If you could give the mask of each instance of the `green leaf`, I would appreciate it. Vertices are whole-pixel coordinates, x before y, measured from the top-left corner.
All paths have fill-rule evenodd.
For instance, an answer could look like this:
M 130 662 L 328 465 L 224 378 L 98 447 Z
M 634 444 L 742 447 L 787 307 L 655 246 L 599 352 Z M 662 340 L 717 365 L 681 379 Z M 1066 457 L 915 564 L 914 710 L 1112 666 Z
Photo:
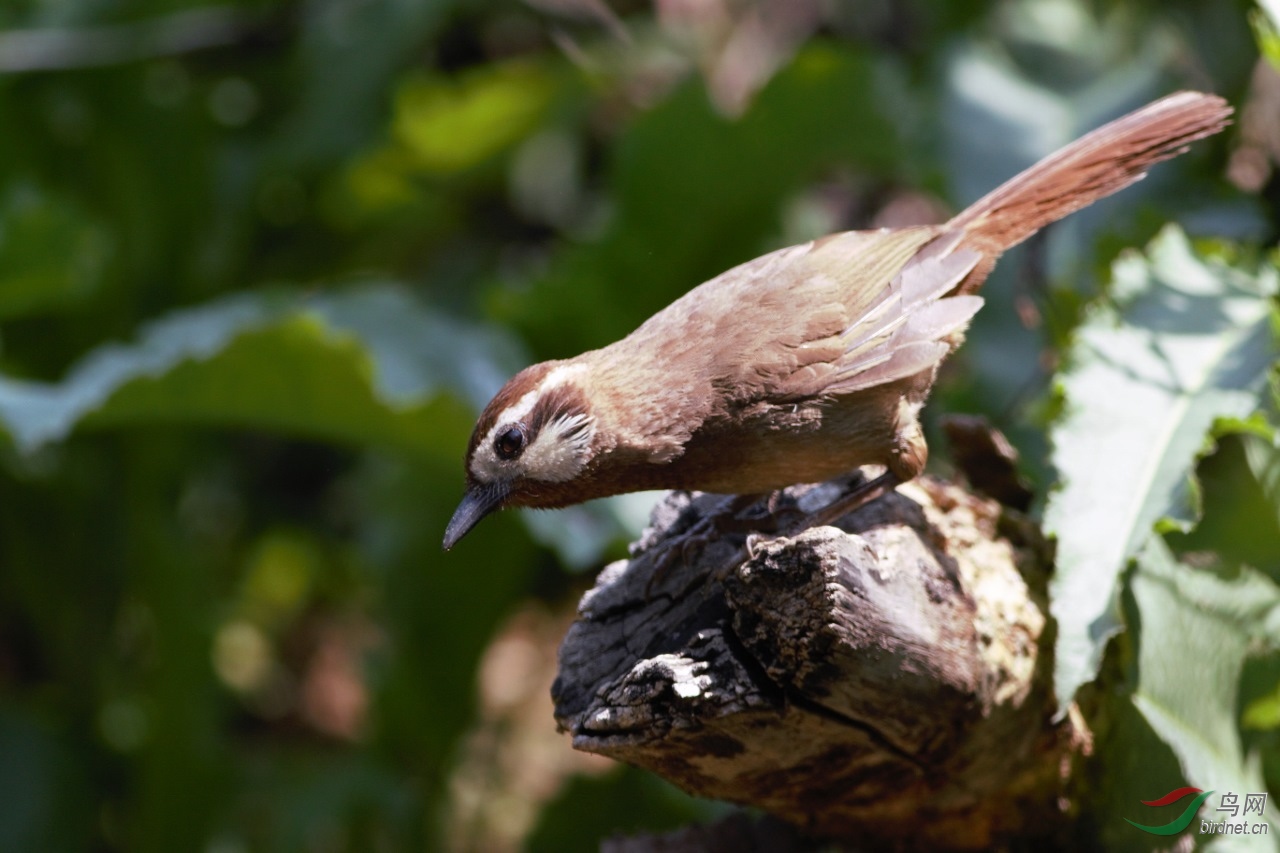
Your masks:
M 1251 12 L 1249 18 L 1261 55 L 1275 68 L 1280 68 L 1280 33 L 1276 30 L 1280 22 L 1280 4 L 1273 0 L 1260 0 L 1259 7 Z
M 456 172 L 478 165 L 530 132 L 544 113 L 555 91 L 553 77 L 540 66 L 527 63 L 510 63 L 476 70 L 456 81 L 438 77 L 415 76 L 402 83 L 396 95 L 393 129 L 398 140 L 406 146 L 423 170 L 436 173 Z
M 290 293 L 242 294 L 198 308 L 177 312 L 144 328 L 133 345 L 108 344 L 89 354 L 59 383 L 41 383 L 0 377 L 0 423 L 20 450 L 28 453 L 67 436 L 80 426 L 122 428 L 161 423 L 262 429 L 359 446 L 377 446 L 457 466 L 475 414 L 525 359 L 513 342 L 495 331 L 437 317 L 399 288 L 383 284 L 305 298 Z M 536 540 L 555 549 L 567 565 L 580 568 L 595 565 L 610 546 L 635 537 L 643 527 L 655 495 L 642 493 L 569 508 L 552 516 L 521 514 Z
M 1243 440 L 1246 461 L 1252 473 L 1262 490 L 1267 502 L 1273 510 L 1278 523 L 1280 523 L 1280 440 L 1267 440 L 1258 435 L 1248 435 Z
M 1152 537 L 1155 526 L 1185 528 L 1199 514 L 1192 470 L 1212 425 L 1221 418 L 1244 418 L 1259 408 L 1277 350 L 1272 328 L 1275 310 L 1269 296 L 1277 290 L 1277 269 L 1269 264 L 1253 275 L 1194 253 L 1183 233 L 1170 227 L 1151 243 L 1146 256 L 1131 253 L 1116 263 L 1114 271 L 1117 306 L 1100 306 L 1083 324 L 1069 354 L 1069 366 L 1059 378 L 1066 414 L 1052 431 L 1053 460 L 1062 485 L 1049 497 L 1044 527 L 1058 539 L 1057 569 L 1052 586 L 1052 609 L 1059 626 L 1055 679 L 1060 703 L 1069 704 L 1079 686 L 1095 677 L 1104 644 L 1121 627 L 1116 605 L 1119 573 Z
M 1277 684 L 1270 692 L 1253 700 L 1245 708 L 1241 719 L 1243 727 L 1256 730 L 1268 730 L 1280 728 L 1280 684 Z
M 48 726 L 12 707 L 0 708 L 0 746 L 7 758 L 0 765 L 0 828 L 0 850 L 68 851 L 86 848 L 88 823 L 81 816 L 91 799 L 87 787 L 83 758 L 69 749 L 65 739 L 57 737 Z
M 280 155 L 296 164 L 317 165 L 341 158 L 370 141 L 385 109 L 385 96 L 395 76 L 415 49 L 420 49 L 460 5 L 456 0 L 387 0 L 383 2 L 350 4 L 341 0 L 317 0 L 302 7 L 297 52 L 302 84 L 278 141 Z
M 672 831 L 691 822 L 707 822 L 726 808 L 707 800 L 696 799 L 649 773 L 624 765 L 605 776 L 595 777 L 579 775 L 568 784 L 542 813 L 538 825 L 527 840 L 525 848 L 532 853 L 586 853 L 600 849 L 599 839 Z
M 617 142 L 610 173 L 614 211 L 598 240 L 568 247 L 552 261 L 548 273 L 529 287 L 499 292 L 495 306 L 500 317 L 518 325 L 543 356 L 562 356 L 600 346 L 631 332 L 642 320 L 699 283 L 776 245 L 780 206 L 807 183 L 835 166 L 855 164 L 859 171 L 884 174 L 900 163 L 894 129 L 875 95 L 877 65 L 867 52 L 834 45 L 810 46 L 772 80 L 740 120 L 728 120 L 714 109 L 701 86 L 689 82 L 653 109 L 640 115 Z
M 66 203 L 24 185 L 8 190 L 0 204 L 0 320 L 49 311 L 73 302 L 92 291 L 97 284 L 108 253 L 109 244 L 103 231 Z
M 1157 734 L 1168 744 L 1180 763 L 1186 780 L 1196 787 L 1237 795 L 1242 806 L 1247 794 L 1267 791 L 1256 756 L 1246 757 L 1236 719 L 1241 673 L 1250 648 L 1268 633 L 1267 621 L 1280 607 L 1280 587 L 1259 573 L 1247 568 L 1218 573 L 1194 569 L 1178 563 L 1162 539 L 1153 536 L 1139 556 L 1131 587 L 1136 608 L 1138 660 L 1137 689 L 1131 700 Z M 1274 842 L 1265 835 L 1259 847 L 1242 843 L 1251 836 L 1225 836 L 1214 841 L 1208 849 L 1233 849 L 1274 850 Z M 1254 822 L 1263 818 L 1214 812 L 1207 819 Z M 1280 829 L 1280 825 L 1272 821 L 1271 834 Z
M 56 384 L 0 378 L 0 420 L 21 450 L 29 451 L 65 437 L 80 424 L 120 426 L 172 422 L 264 428 L 350 443 L 386 446 L 421 456 L 456 455 L 470 427 L 471 413 L 444 392 L 453 391 L 477 403 L 488 398 L 516 360 L 513 345 L 488 330 L 462 328 L 433 315 L 393 286 L 371 286 L 357 290 L 305 299 L 289 294 L 242 294 L 198 308 L 180 311 L 145 327 L 133 345 L 108 344 L 93 351 Z
M 1239 431 L 1215 441 L 1213 451 L 1196 466 L 1196 477 L 1204 508 L 1203 516 L 1191 532 L 1167 534 L 1165 539 L 1173 550 L 1195 564 L 1202 552 L 1213 553 L 1223 562 L 1247 564 L 1276 580 L 1280 580 L 1280 515 L 1273 486 L 1264 481 L 1275 473 L 1266 469 L 1274 457 L 1273 438 L 1250 431 Z M 1215 434 L 1220 434 L 1224 428 L 1236 429 L 1257 423 L 1259 419 L 1215 424 Z

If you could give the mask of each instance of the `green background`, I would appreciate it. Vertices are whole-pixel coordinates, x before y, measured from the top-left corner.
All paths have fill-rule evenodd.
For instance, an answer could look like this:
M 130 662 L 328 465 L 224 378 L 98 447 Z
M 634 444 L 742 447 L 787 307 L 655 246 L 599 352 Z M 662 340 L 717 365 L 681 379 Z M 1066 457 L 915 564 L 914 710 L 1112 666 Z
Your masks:
M 477 408 L 521 365 L 609 343 L 698 282 L 759 253 L 834 230 L 940 219 L 1083 131 L 1176 88 L 1204 88 L 1267 109 L 1251 4 L 1224 2 L 889 2 L 750 5 L 692 22 L 640 2 L 556 4 L 446 0 L 257 0 L 204 7 L 171 0 L 10 0 L 0 8 L 0 851 L 593 850 L 604 837 L 713 818 L 723 807 L 690 800 L 652 777 L 580 756 L 555 731 L 547 696 L 557 646 L 592 570 L 621 555 L 645 518 L 645 497 L 529 517 L 504 512 L 444 555 L 439 538 L 462 488 L 462 455 Z M 1238 126 L 1004 260 L 965 349 L 949 363 L 927 419 L 946 411 L 983 412 L 1011 436 L 1042 499 L 1054 481 L 1045 430 L 1058 413 L 1053 374 L 1085 308 L 1107 290 L 1110 261 L 1175 220 L 1193 237 L 1224 238 L 1242 264 L 1275 240 L 1279 184 L 1268 173 L 1275 149 Z M 1134 843 L 1121 818 L 1160 823 L 1136 803 L 1178 786 L 1188 771 L 1127 699 L 1140 691 L 1133 632 L 1107 658 L 1091 707 L 1108 739 L 1082 785 L 1082 837 L 1120 849 Z M 1207 523 L 1169 538 L 1177 549 L 1280 572 L 1277 482 L 1248 459 L 1273 433 L 1259 420 L 1255 447 L 1233 433 L 1202 463 Z M 1275 754 L 1279 671 L 1270 640 L 1250 646 L 1227 723 L 1263 759 Z M 753 14 L 770 36 L 748 52 L 775 69 L 752 80 L 727 47 Z M 1138 582 L 1121 602 L 1131 615 L 1161 604 Z M 943 441 L 934 439 L 936 468 L 948 472 Z

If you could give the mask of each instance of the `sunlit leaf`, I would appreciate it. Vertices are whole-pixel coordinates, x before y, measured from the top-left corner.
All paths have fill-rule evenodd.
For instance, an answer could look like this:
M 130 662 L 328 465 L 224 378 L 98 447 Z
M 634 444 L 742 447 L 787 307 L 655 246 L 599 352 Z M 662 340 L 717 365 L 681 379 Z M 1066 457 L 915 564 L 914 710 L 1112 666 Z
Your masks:
M 1199 504 L 1190 474 L 1209 430 L 1219 418 L 1244 418 L 1259 407 L 1277 351 L 1272 329 L 1277 269 L 1265 265 L 1255 276 L 1194 253 L 1182 233 L 1168 228 L 1150 247 L 1146 256 L 1128 255 L 1114 269 L 1118 307 L 1099 307 L 1080 329 L 1060 384 L 1067 412 L 1053 432 L 1053 461 L 1062 482 L 1045 509 L 1045 528 L 1057 538 L 1057 570 L 1052 583 L 1052 609 L 1059 626 L 1056 666 L 1059 701 L 1069 703 L 1080 685 L 1094 678 L 1105 642 L 1121 627 L 1115 603 L 1119 575 L 1129 559 L 1145 546 L 1158 522 L 1167 527 L 1185 526 L 1196 519 Z
M 56 384 L 0 378 L 0 420 L 21 449 L 28 451 L 66 436 L 81 423 L 116 426 L 179 422 L 270 429 L 351 443 L 385 446 L 419 455 L 453 457 L 464 444 L 472 415 L 455 400 L 458 395 L 477 401 L 485 399 L 508 372 L 513 347 L 491 332 L 465 329 L 433 315 L 401 291 L 388 287 L 373 287 L 307 299 L 286 294 L 234 296 L 204 307 L 177 312 L 146 327 L 133 344 L 110 344 L 93 351 Z
M 1280 27 L 1280 4 L 1273 0 L 1259 0 L 1257 9 L 1252 12 L 1250 19 L 1259 49 L 1264 58 L 1274 67 L 1280 68 L 1280 33 L 1277 28 Z
M 1246 794 L 1267 791 L 1256 758 L 1246 758 L 1237 724 L 1237 700 L 1244 661 L 1254 643 L 1268 634 L 1268 621 L 1280 606 L 1280 587 L 1248 567 L 1220 574 L 1179 564 L 1159 537 L 1153 537 L 1141 552 L 1131 586 L 1137 612 L 1138 684 L 1132 701 L 1150 725 L 1175 753 L 1190 784 L 1206 790 L 1236 794 L 1243 806 Z M 1265 809 L 1261 817 L 1215 813 L 1209 819 L 1234 823 L 1274 819 Z M 1212 845 L 1208 849 L 1275 849 L 1269 837 L 1260 845 L 1237 847 Z M 1280 829 L 1273 821 L 1271 834 Z
M 547 107 L 554 92 L 552 77 L 541 67 L 527 63 L 510 63 L 473 71 L 458 80 L 437 76 L 412 78 L 401 84 L 396 96 L 393 127 L 396 137 L 410 150 L 423 171 L 446 173 L 464 170 L 481 163 L 529 133 Z

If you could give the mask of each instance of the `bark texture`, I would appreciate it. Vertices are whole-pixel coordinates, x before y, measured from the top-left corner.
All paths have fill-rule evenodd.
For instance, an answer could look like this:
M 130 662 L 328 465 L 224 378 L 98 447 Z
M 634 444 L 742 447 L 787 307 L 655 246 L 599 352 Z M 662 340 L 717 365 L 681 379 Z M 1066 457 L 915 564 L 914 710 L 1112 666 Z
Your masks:
M 560 670 L 553 690 L 557 719 L 576 747 L 648 768 L 694 794 L 755 806 L 816 838 L 855 841 L 858 848 L 978 849 L 1036 838 L 1051 842 L 1063 823 L 1064 768 L 1081 741 L 1070 722 L 1055 723 L 1044 586 L 1051 555 L 1033 526 L 997 503 L 925 477 L 853 512 L 836 527 L 810 528 L 791 537 L 722 533 L 724 497 L 675 493 L 659 506 L 632 559 L 607 566 L 585 598 L 560 651 Z M 849 482 L 789 489 L 772 515 L 811 511 L 851 486 Z

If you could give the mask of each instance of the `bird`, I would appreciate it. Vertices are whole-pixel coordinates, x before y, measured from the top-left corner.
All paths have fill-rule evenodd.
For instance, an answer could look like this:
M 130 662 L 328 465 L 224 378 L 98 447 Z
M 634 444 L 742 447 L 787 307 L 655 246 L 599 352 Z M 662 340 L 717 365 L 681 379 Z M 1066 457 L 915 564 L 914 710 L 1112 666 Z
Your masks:
M 976 293 L 1001 254 L 1052 222 L 1134 183 L 1154 164 L 1178 155 L 1227 126 L 1233 109 L 1217 95 L 1184 90 L 1153 102 L 1078 138 L 1001 185 L 943 224 L 838 232 L 747 261 L 685 293 L 618 342 L 571 358 L 540 362 L 518 372 L 480 413 L 465 454 L 465 493 L 446 528 L 442 546 L 448 551 L 484 517 L 506 507 L 558 508 L 601 497 L 649 489 L 679 489 L 731 495 L 765 495 L 794 484 L 821 482 L 868 465 L 885 469 L 852 500 L 820 512 L 822 523 L 919 475 L 929 455 L 919 417 L 943 360 L 958 347 L 983 300 Z

